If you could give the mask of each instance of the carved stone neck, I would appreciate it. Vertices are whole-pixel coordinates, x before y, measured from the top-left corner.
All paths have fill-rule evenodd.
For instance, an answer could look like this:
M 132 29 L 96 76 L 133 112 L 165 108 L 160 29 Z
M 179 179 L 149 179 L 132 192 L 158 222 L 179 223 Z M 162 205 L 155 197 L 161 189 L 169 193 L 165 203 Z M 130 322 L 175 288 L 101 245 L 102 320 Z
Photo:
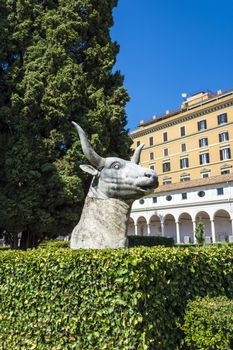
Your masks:
M 111 198 L 105 199 L 94 198 L 87 196 L 85 202 L 82 214 L 79 223 L 74 229 L 71 240 L 71 248 L 75 249 L 84 248 L 91 248 L 95 249 L 104 248 L 120 248 L 126 246 L 126 237 L 128 221 L 133 200 L 124 200 Z

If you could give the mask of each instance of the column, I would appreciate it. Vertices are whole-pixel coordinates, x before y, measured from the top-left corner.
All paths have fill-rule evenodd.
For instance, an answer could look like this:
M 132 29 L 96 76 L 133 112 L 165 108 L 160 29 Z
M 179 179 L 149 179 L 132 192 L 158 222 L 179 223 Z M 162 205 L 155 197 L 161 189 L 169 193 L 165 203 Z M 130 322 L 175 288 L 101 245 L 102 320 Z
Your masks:
M 215 223 L 214 220 L 210 220 L 211 224 L 211 229 L 212 239 L 212 243 L 215 243 L 216 241 L 215 227 Z
M 231 220 L 232 232 L 231 231 L 230 235 L 233 236 L 233 218 L 229 219 Z
M 180 240 L 180 232 L 179 221 L 177 221 L 176 224 L 176 238 L 177 242 L 175 243 L 180 244 L 181 243 Z
M 135 234 L 136 236 L 140 235 L 140 234 L 139 230 L 140 226 L 141 225 L 137 224 L 135 226 Z
M 161 234 L 164 238 L 164 223 L 165 222 L 161 221 Z
M 147 235 L 150 236 L 151 235 L 151 231 L 150 224 L 147 224 Z
M 193 225 L 193 241 L 196 245 L 195 229 L 196 229 L 196 221 L 192 221 Z
M 231 232 L 229 232 L 228 239 L 231 244 L 233 241 L 233 218 L 230 218 L 231 224 Z

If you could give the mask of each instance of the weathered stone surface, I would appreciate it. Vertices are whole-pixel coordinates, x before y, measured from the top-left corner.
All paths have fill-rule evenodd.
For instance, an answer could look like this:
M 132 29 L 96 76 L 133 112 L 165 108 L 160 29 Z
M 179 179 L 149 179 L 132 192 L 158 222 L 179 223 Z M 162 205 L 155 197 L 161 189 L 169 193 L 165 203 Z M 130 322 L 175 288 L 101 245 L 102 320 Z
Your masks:
M 87 195 L 81 218 L 79 222 L 72 232 L 71 245 L 71 249 L 88 248 L 96 249 L 109 248 L 121 248 L 127 246 L 126 237 L 127 226 L 132 202 L 130 201 L 126 202 L 115 198 L 105 199 L 92 198 Z
M 152 170 L 139 166 L 140 159 L 140 155 L 143 145 L 140 145 L 135 151 L 131 162 L 115 157 L 103 158 L 96 153 L 92 148 L 84 132 L 80 126 L 73 122 L 74 125 L 79 134 L 83 151 L 85 155 L 92 165 L 80 165 L 82 170 L 91 174 L 93 178 L 84 206 L 80 220 L 78 224 L 74 229 L 71 236 L 71 249 L 88 248 L 98 249 L 107 248 L 119 248 L 128 246 L 126 237 L 127 229 L 127 225 L 133 200 L 141 197 L 153 191 L 158 185 L 157 174 Z

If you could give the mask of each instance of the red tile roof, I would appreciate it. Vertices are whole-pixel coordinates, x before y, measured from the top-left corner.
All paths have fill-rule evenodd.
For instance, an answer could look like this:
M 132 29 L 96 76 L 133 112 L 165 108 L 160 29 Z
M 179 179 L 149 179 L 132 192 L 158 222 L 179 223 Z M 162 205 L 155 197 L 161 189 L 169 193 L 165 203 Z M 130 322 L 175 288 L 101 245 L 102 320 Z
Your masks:
M 160 194 L 166 192 L 189 189 L 197 187 L 206 186 L 206 187 L 210 185 L 223 184 L 229 182 L 233 182 L 233 174 L 224 174 L 226 175 L 211 176 L 213 177 L 197 179 L 184 182 L 181 182 L 164 185 L 159 186 L 154 192 L 156 194 Z

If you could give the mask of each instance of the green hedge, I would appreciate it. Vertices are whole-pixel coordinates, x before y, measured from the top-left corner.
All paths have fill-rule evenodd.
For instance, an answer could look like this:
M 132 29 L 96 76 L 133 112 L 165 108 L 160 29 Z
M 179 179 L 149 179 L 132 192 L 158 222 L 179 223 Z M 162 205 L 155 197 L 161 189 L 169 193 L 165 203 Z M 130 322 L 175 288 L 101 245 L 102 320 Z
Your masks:
M 233 243 L 231 242 L 216 242 L 214 243 L 204 243 L 204 246 L 207 247 L 207 246 L 216 247 L 233 246 Z M 200 245 L 199 244 L 189 243 L 187 244 L 178 244 L 174 245 L 177 247 L 184 248 L 196 247 L 200 247 Z
M 128 245 L 129 247 L 144 246 L 148 246 L 152 247 L 153 246 L 162 245 L 168 247 L 174 246 L 174 242 L 173 238 L 169 238 L 160 236 L 128 236 Z
M 38 249 L 25 252 L 21 251 L 0 251 L 0 342 L 2 349 L 25 350 L 64 350 L 69 349 L 84 350 L 133 350 L 137 349 L 170 350 L 181 349 L 180 344 L 183 334 L 178 325 L 183 323 L 183 318 L 188 300 L 200 296 L 225 294 L 228 298 L 233 298 L 233 271 L 232 267 L 233 247 L 181 249 L 158 247 L 142 247 L 129 249 L 96 251 L 90 250 L 72 251 L 68 249 Z
M 174 246 L 174 242 L 173 238 L 169 238 L 160 236 L 128 236 L 128 246 L 130 247 L 143 246 L 148 246 L 152 247 L 153 246 L 162 245 L 168 247 Z M 58 241 L 54 240 L 56 241 L 41 242 L 40 247 L 47 248 L 56 248 L 54 249 L 63 248 L 67 248 L 70 246 L 70 242 L 66 241 Z
M 68 241 L 52 240 L 54 241 L 43 241 L 39 246 L 39 248 L 52 249 L 69 248 L 70 246 L 70 242 Z
M 189 303 L 185 318 L 185 322 L 182 328 L 185 334 L 185 341 L 188 346 L 191 346 L 191 349 L 204 349 L 209 350 L 214 349 L 229 350 L 233 349 L 233 300 L 221 296 L 214 298 L 199 298 L 196 300 Z
M 0 246 L 0 251 L 8 250 L 11 248 L 8 246 Z

